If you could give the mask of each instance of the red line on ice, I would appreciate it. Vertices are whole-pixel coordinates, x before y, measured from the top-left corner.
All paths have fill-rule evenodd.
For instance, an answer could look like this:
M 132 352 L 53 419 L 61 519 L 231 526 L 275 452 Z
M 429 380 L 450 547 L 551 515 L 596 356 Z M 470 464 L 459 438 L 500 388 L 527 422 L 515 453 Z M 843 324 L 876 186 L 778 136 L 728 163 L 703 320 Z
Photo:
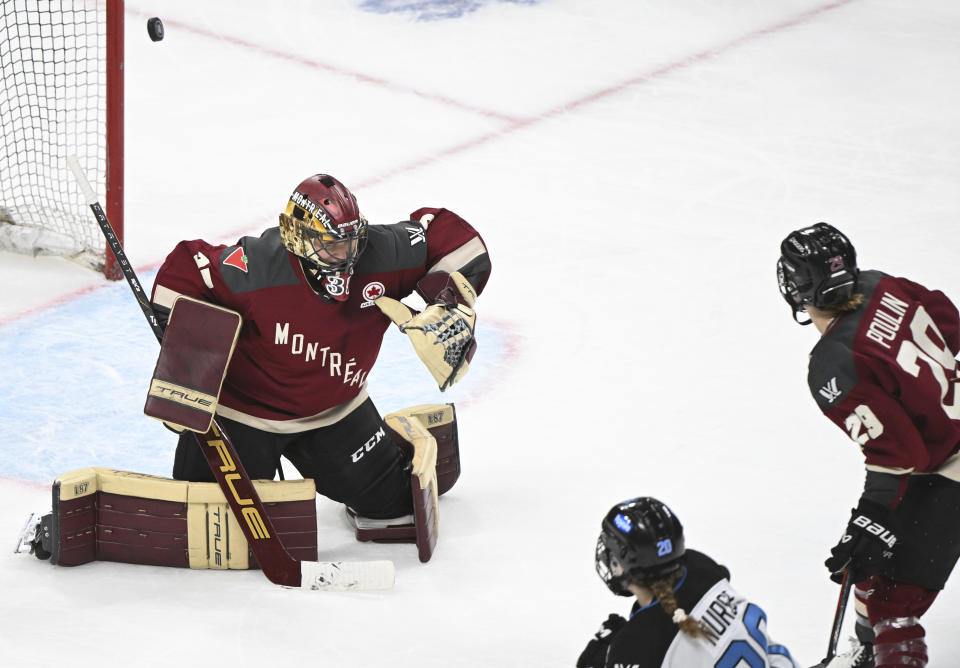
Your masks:
M 164 24 L 175 29 L 214 39 L 304 66 L 325 71 L 383 88 L 389 91 L 411 95 L 500 121 L 514 123 L 522 120 L 517 117 L 456 100 L 439 94 L 414 88 L 378 77 L 351 70 L 257 43 L 174 20 L 163 19 Z M 145 13 L 127 8 L 126 12 L 147 17 Z
M 388 170 L 356 185 L 359 188 L 371 186 L 397 175 L 434 163 L 443 158 L 458 154 L 515 132 L 565 114 L 590 104 L 618 94 L 631 87 L 641 85 L 716 57 L 745 44 L 809 21 L 824 13 L 858 1 L 854 0 L 835 0 L 792 17 L 742 35 L 723 44 L 702 51 L 647 72 L 635 76 L 612 86 L 606 87 L 547 110 L 532 118 L 516 120 L 501 130 L 486 133 Z
M 326 70 L 398 92 L 411 94 L 503 121 L 509 123 L 503 129 L 482 134 L 416 159 L 351 185 L 354 189 L 367 187 L 380 183 L 400 174 L 435 163 L 444 158 L 456 155 L 518 131 L 620 93 L 631 87 L 642 85 L 716 57 L 745 44 L 807 22 L 827 12 L 860 0 L 835 0 L 794 16 L 744 34 L 725 43 L 699 52 L 554 107 L 534 117 L 523 119 L 483 109 L 448 98 L 308 59 L 244 40 L 173 21 L 164 21 L 174 27 L 312 67 Z M 33 313 L 57 306 L 89 292 L 106 286 L 105 283 L 80 289 L 19 313 L 0 319 L 0 327 Z M 252 222 L 233 233 L 221 236 L 230 238 L 229 244 L 238 236 L 256 227 L 256 223 Z M 157 267 L 160 263 L 156 262 L 136 270 L 142 272 Z M 128 8 L 127 13 L 147 15 Z

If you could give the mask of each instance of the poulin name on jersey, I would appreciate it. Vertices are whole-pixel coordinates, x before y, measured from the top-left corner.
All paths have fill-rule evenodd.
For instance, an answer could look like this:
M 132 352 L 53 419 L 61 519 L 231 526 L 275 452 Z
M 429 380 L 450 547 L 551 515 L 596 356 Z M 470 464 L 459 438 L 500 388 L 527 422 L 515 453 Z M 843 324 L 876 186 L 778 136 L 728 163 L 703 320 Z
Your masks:
M 362 385 L 369 373 L 365 370 L 357 368 L 357 363 L 353 357 L 346 359 L 342 353 L 332 351 L 329 346 L 321 348 L 318 342 L 307 342 L 303 334 L 294 334 L 290 337 L 290 323 L 276 323 L 275 338 L 275 345 L 290 346 L 290 353 L 295 356 L 303 356 L 305 362 L 311 362 L 319 359 L 322 367 L 328 368 L 330 377 L 341 376 L 343 383 L 356 384 Z
M 889 350 L 891 347 L 888 342 L 895 340 L 905 315 L 909 304 L 892 295 L 888 291 L 884 293 L 865 334 L 867 338 L 878 343 Z

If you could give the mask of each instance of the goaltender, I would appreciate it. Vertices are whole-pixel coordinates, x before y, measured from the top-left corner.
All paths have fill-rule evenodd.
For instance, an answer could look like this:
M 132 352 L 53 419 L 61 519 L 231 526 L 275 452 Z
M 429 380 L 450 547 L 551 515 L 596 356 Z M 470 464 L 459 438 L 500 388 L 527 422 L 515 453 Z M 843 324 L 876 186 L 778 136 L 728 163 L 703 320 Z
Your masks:
M 152 295 L 153 310 L 166 329 L 146 411 L 179 429 L 187 423 L 165 417 L 164 405 L 176 409 L 173 395 L 158 380 L 165 359 L 177 355 L 183 377 L 165 379 L 196 389 L 198 369 L 210 360 L 208 345 L 225 313 L 236 320 L 236 329 L 215 345 L 228 349 L 207 403 L 231 441 L 250 479 L 273 480 L 284 456 L 324 496 L 344 504 L 361 540 L 405 540 L 418 543 L 421 561 L 430 559 L 436 539 L 423 546 L 414 517 L 428 517 L 436 527 L 436 497 L 452 487 L 461 470 L 453 404 L 435 404 L 403 409 L 382 418 L 366 391 L 366 382 L 391 321 L 409 336 L 418 355 L 443 390 L 464 377 L 474 353 L 475 299 L 487 282 L 491 267 L 485 243 L 471 225 L 445 208 L 419 208 L 405 221 L 384 225 L 369 225 L 350 190 L 332 176 L 317 173 L 298 184 L 279 217 L 279 225 L 227 247 L 196 240 L 179 242 L 158 271 Z M 175 485 L 214 482 L 214 477 L 193 433 L 181 432 L 172 471 Z M 433 495 L 416 493 L 411 483 L 411 461 L 423 436 L 435 443 L 436 475 Z M 65 537 L 38 526 L 35 541 L 38 557 L 57 550 Z M 399 301 L 416 293 L 426 302 L 420 313 Z M 120 550 L 105 558 L 143 563 L 132 551 Z M 154 499 L 142 490 L 133 495 Z M 106 542 L 99 534 L 90 541 Z

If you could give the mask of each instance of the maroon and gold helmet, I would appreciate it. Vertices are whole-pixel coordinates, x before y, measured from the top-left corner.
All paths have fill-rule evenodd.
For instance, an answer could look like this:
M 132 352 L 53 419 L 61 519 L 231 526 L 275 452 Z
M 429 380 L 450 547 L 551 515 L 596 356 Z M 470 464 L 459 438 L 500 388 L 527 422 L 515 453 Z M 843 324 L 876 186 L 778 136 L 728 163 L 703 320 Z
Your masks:
M 326 174 L 316 174 L 303 181 L 296 187 L 280 217 L 281 240 L 286 249 L 304 260 L 322 279 L 326 291 L 337 300 L 344 301 L 349 297 L 349 280 L 366 243 L 367 235 L 367 222 L 360 212 L 354 195 L 338 180 Z

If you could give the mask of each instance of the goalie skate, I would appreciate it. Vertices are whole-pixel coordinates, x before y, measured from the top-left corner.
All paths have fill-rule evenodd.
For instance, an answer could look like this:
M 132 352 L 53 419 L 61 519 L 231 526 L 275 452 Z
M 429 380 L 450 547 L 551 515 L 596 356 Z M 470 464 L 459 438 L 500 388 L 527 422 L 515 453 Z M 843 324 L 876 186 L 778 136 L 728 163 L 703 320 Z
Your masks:
M 13 553 L 33 553 L 34 551 L 38 533 L 40 529 L 40 525 L 42 513 L 31 513 L 21 531 L 15 548 Z

